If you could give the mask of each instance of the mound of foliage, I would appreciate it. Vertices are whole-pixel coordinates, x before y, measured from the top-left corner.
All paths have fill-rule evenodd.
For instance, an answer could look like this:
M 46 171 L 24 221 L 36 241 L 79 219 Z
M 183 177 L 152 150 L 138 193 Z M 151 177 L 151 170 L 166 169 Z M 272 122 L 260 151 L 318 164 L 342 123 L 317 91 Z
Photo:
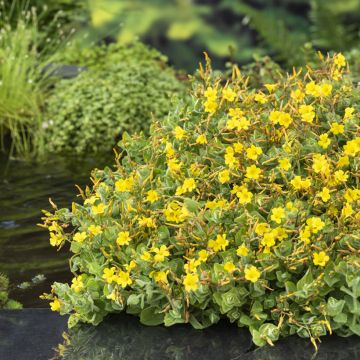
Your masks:
M 359 231 L 360 210 L 359 169 L 359 93 L 346 73 L 346 60 L 340 53 L 331 58 L 320 57 L 320 67 L 316 70 L 309 67 L 280 78 L 277 83 L 265 83 L 255 88 L 248 86 L 249 80 L 235 67 L 230 81 L 224 82 L 214 75 L 209 64 L 199 70 L 199 80 L 194 81 L 191 104 L 177 107 L 164 122 L 153 123 L 151 138 L 124 136 L 122 142 L 123 156 L 117 158 L 115 169 L 94 170 L 92 177 L 93 186 L 82 192 L 83 205 L 73 204 L 72 209 L 56 209 L 55 214 L 45 213 L 45 225 L 50 229 L 50 243 L 58 248 L 68 243 L 73 254 L 70 264 L 74 277 L 71 284 L 53 283 L 52 293 L 43 297 L 52 300 L 50 308 L 63 314 L 70 314 L 69 323 L 70 328 L 80 321 L 97 324 L 109 313 L 122 311 L 139 316 L 142 323 L 149 325 L 187 323 L 201 330 L 225 317 L 243 327 L 249 327 L 255 345 L 272 344 L 281 337 L 294 334 L 310 338 L 314 345 L 320 336 L 334 332 L 340 335 L 360 334 L 359 321 L 360 312 Z
M 149 49 L 141 43 L 136 43 L 129 47 L 113 45 L 108 48 L 103 47 L 83 51 L 78 57 L 78 64 L 88 66 L 88 70 L 82 72 L 74 79 L 60 81 L 56 86 L 53 94 L 47 101 L 47 135 L 49 150 L 53 152 L 74 152 L 78 153 L 93 152 L 103 152 L 111 150 L 120 136 L 124 131 L 134 132 L 141 131 L 148 133 L 152 116 L 160 120 L 166 117 L 170 108 L 172 96 L 184 91 L 184 84 L 177 79 L 174 71 L 166 65 L 165 58 L 155 50 Z
M 18 302 L 9 298 L 9 289 L 10 283 L 9 285 L 9 280 L 5 275 L 0 273 L 0 309 L 18 309 L 22 308 L 22 305 Z

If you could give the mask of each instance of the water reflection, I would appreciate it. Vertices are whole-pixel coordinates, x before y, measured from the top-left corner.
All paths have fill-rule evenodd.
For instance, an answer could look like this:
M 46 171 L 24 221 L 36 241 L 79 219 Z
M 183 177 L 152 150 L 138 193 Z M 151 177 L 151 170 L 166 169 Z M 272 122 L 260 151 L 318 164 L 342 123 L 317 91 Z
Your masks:
M 316 356 L 314 356 L 314 349 L 309 340 L 296 337 L 292 337 L 279 341 L 275 347 L 266 347 L 255 350 L 251 343 L 250 335 L 247 330 L 238 328 L 224 321 L 217 325 L 202 331 L 197 331 L 188 326 L 174 326 L 169 328 L 161 327 L 146 327 L 140 324 L 137 318 L 123 314 L 111 316 L 97 327 L 85 326 L 70 331 L 63 347 L 56 359 L 76 360 L 80 359 L 93 360 L 109 360 L 113 359 L 134 360 L 143 359 L 170 360 L 210 360 L 214 359 L 249 360 L 299 360 L 316 358 L 322 360 L 360 359 L 360 343 L 359 338 L 353 337 L 348 338 L 330 337 L 324 339 Z
M 113 164 L 111 153 L 108 158 L 94 159 L 85 158 L 79 159 L 69 159 L 57 158 L 45 163 L 35 163 L 10 160 L 0 153 L 0 271 L 8 275 L 12 284 L 28 283 L 35 275 L 43 274 L 47 279 L 35 286 L 20 289 L 16 287 L 11 297 L 21 302 L 26 307 L 32 307 L 47 306 L 37 298 L 42 292 L 49 291 L 52 281 L 67 281 L 70 277 L 68 269 L 68 254 L 64 248 L 60 253 L 49 245 L 47 231 L 35 225 L 40 222 L 41 214 L 41 209 L 50 209 L 48 198 L 52 198 L 60 207 L 70 205 L 72 201 L 76 201 L 78 191 L 75 187 L 75 183 L 82 186 L 90 183 L 89 177 L 91 169 L 95 167 L 101 168 L 107 164 Z

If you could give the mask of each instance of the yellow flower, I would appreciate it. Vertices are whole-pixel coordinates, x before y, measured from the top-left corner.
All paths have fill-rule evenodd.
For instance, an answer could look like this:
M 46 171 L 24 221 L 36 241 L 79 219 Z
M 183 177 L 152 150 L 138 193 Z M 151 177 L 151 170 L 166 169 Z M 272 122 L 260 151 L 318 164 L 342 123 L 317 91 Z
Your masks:
M 96 236 L 102 233 L 102 231 L 101 226 L 95 225 L 94 226 L 93 224 L 88 227 L 88 230 L 91 235 Z
M 159 196 L 157 192 L 154 190 L 149 190 L 147 193 L 146 201 L 152 203 L 157 202 L 155 201 L 159 200 Z
M 296 102 L 300 102 L 304 100 L 305 94 L 299 89 L 295 89 L 297 90 L 291 91 L 290 97 L 291 95 L 291 98 L 295 100 Z
M 126 179 L 121 179 L 115 182 L 115 187 L 116 191 L 121 192 L 129 192 L 132 190 L 134 183 L 134 179 L 131 177 L 130 177 Z
M 337 69 L 333 69 L 332 73 L 331 74 L 332 79 L 337 81 L 341 79 L 341 72 Z
M 131 240 L 131 238 L 129 234 L 129 231 L 122 231 L 121 233 L 120 231 L 116 240 L 116 242 L 119 246 L 128 245 Z
M 161 271 L 153 272 L 152 276 L 157 283 L 163 283 L 167 284 L 168 282 L 167 276 L 169 272 L 169 270 L 165 271 Z
M 339 168 L 348 166 L 350 164 L 349 157 L 346 155 L 339 157 L 338 162 L 337 160 L 336 166 Z
M 151 260 L 151 256 L 150 252 L 146 251 L 141 255 L 140 259 L 141 257 L 141 260 L 148 262 Z
M 100 203 L 100 204 L 92 206 L 92 211 L 94 215 L 99 215 L 104 213 L 106 206 L 104 204 Z
M 352 119 L 354 115 L 355 110 L 356 109 L 352 107 L 349 107 L 345 108 L 344 118 L 343 116 L 344 123 L 345 122 L 346 122 Z
M 360 152 L 360 137 L 358 137 L 350 141 L 347 141 L 343 148 L 344 149 L 344 153 L 347 155 L 355 157 L 358 152 Z
M 58 298 L 53 298 L 55 299 L 51 302 L 50 303 L 50 307 L 52 311 L 59 311 L 61 306 L 61 304 Z
M 228 113 L 230 117 L 235 118 L 241 118 L 244 114 L 244 113 L 241 109 L 237 107 L 238 108 L 231 108 L 229 109 L 229 113 Z
M 94 204 L 98 198 L 97 196 L 91 196 L 91 197 L 85 200 L 84 202 L 85 206 L 87 204 L 94 205 Z
M 236 129 L 239 131 L 244 130 L 248 130 L 250 125 L 250 121 L 245 118 L 247 117 L 243 117 L 239 118 L 233 118 L 227 121 L 226 126 L 227 128 L 231 130 Z
M 307 219 L 306 223 L 308 226 L 310 231 L 314 234 L 316 234 L 325 227 L 325 223 L 322 221 L 320 217 L 312 217 L 308 219 Z
M 87 237 L 87 236 L 86 232 L 78 232 L 73 236 L 73 240 L 80 243 L 84 241 Z
M 275 245 L 275 237 L 273 233 L 271 232 L 267 233 L 265 233 L 262 240 L 261 241 L 261 245 L 265 246 L 269 248 Z
M 266 96 L 262 93 L 257 93 L 254 98 L 256 102 L 261 103 L 259 104 L 264 104 L 268 101 Z
M 300 230 L 299 237 L 300 235 L 300 240 L 304 242 L 306 245 L 310 243 L 311 232 L 309 226 L 305 226 L 304 229 Z
M 360 198 L 360 189 L 347 189 L 344 195 L 345 200 L 349 203 L 355 202 L 359 200 Z
M 346 65 L 346 60 L 344 56 L 340 53 L 334 56 L 334 63 L 337 67 L 342 68 L 340 67 L 345 67 Z
M 127 286 L 132 284 L 133 282 L 131 278 L 129 272 L 119 271 L 117 276 L 115 276 L 115 280 L 117 284 L 121 286 L 122 288 L 126 288 Z
M 271 220 L 279 224 L 281 223 L 282 219 L 286 218 L 285 217 L 285 209 L 281 207 L 275 207 L 277 208 L 273 208 L 271 212 Z
M 199 257 L 199 261 L 202 262 L 206 262 L 208 258 L 208 252 L 204 249 L 200 251 L 199 251 L 198 255 Z
M 204 96 L 208 99 L 216 99 L 217 95 L 217 90 L 216 88 L 208 87 L 204 93 Z
M 335 171 L 334 176 L 335 183 L 338 184 L 342 183 L 347 181 L 349 176 L 347 173 L 342 170 L 337 170 L 339 171 Z
M 171 202 L 171 203 L 167 205 L 166 209 L 163 210 L 166 220 L 169 221 L 179 223 L 184 221 L 188 218 L 190 214 L 186 207 L 185 206 L 181 206 L 177 203 L 175 202 Z
M 306 94 L 311 95 L 315 97 L 317 97 L 321 96 L 322 93 L 321 89 L 322 88 L 318 85 L 314 83 L 316 82 L 312 81 L 310 83 L 306 84 L 305 90 Z
M 239 203 L 244 205 L 250 203 L 252 199 L 253 195 L 246 187 L 246 186 L 238 186 L 233 189 L 235 190 L 236 188 L 236 196 L 238 197 L 239 201 Z
M 314 154 L 313 157 L 313 163 L 312 168 L 315 172 L 316 173 L 324 173 L 322 174 L 328 175 L 330 171 L 330 165 L 327 160 L 325 156 L 320 154 Z
M 147 217 L 143 216 L 137 221 L 139 222 L 139 226 L 143 227 L 152 228 L 156 228 L 156 220 L 150 217 Z
M 351 216 L 354 212 L 354 211 L 350 203 L 346 203 L 342 209 L 341 215 L 346 218 L 347 217 Z
M 291 167 L 291 163 L 288 158 L 283 158 L 285 159 L 280 159 L 278 160 L 279 164 L 279 167 L 284 170 L 286 171 L 290 169 Z
M 252 283 L 256 283 L 260 277 L 261 273 L 255 266 L 251 265 L 251 266 L 246 268 L 245 271 L 245 279 L 252 282 Z
M 343 134 L 344 132 L 344 125 L 334 122 L 332 123 L 331 124 L 330 130 L 334 135 Z
M 330 194 L 330 190 L 326 187 L 324 187 L 320 193 L 319 192 L 318 196 L 321 197 L 322 201 L 325 202 L 326 202 L 331 198 Z
M 175 155 L 175 151 L 172 144 L 170 142 L 166 142 L 165 151 L 167 157 L 170 158 L 174 156 Z
M 131 260 L 129 264 L 124 264 L 125 269 L 129 272 L 135 268 L 136 268 L 137 265 L 135 261 L 133 260 Z
M 264 85 L 269 92 L 270 93 L 272 93 L 278 86 L 278 84 L 264 84 Z
M 50 235 L 50 242 L 51 246 L 56 246 L 56 247 L 61 245 L 65 239 L 63 235 L 62 234 L 58 234 L 51 232 Z
M 205 206 L 208 209 L 221 208 L 225 208 L 227 205 L 228 204 L 226 200 L 222 199 L 218 201 L 208 201 Z
M 313 253 L 313 261 L 314 265 L 324 267 L 329 260 L 329 256 L 323 251 L 322 251 L 318 253 Z
M 286 206 L 286 210 L 287 209 L 290 211 L 295 211 L 297 210 L 293 203 L 294 202 L 288 201 L 290 202 L 287 202 L 285 206 Z
M 186 131 L 182 128 L 180 126 L 176 126 L 173 132 L 173 133 L 176 139 L 181 140 L 183 139 L 186 134 Z
M 299 112 L 301 115 L 302 122 L 303 121 L 308 123 L 312 123 L 315 116 L 314 107 L 311 105 L 301 105 L 299 108 Z
M 199 288 L 199 278 L 197 274 L 194 274 L 190 273 L 185 276 L 183 282 L 185 289 L 186 292 L 195 291 Z
M 167 256 L 168 257 L 170 254 L 170 253 L 165 245 L 161 245 L 160 248 L 154 247 L 151 251 L 155 253 L 154 257 L 154 261 L 157 262 L 163 262 Z
M 280 241 L 285 239 L 288 238 L 288 234 L 285 228 L 279 227 L 276 228 L 272 230 L 272 234 L 274 235 L 276 239 L 280 240 Z
M 330 95 L 332 91 L 332 85 L 327 83 L 323 83 L 325 84 L 322 84 L 320 88 L 321 94 L 322 96 L 326 96 L 325 97 Z
M 110 284 L 114 281 L 115 281 L 116 277 L 115 275 L 116 269 L 117 268 L 113 267 L 111 268 L 104 268 L 103 272 L 103 276 L 102 277 L 106 282 Z
M 331 142 L 331 140 L 329 138 L 327 133 L 323 133 L 325 134 L 321 134 L 319 137 L 318 143 L 322 148 L 327 149 Z
M 255 228 L 255 233 L 259 235 L 263 235 L 265 233 L 270 231 L 270 225 L 266 223 L 258 223 Z
M 219 176 L 219 180 L 221 184 L 223 184 L 229 181 L 230 179 L 230 174 L 228 170 L 224 170 L 220 172 L 218 178 Z
M 230 273 L 234 272 L 236 270 L 236 266 L 232 263 L 234 262 L 226 262 L 224 265 L 224 270 Z
M 202 134 L 198 136 L 196 140 L 196 143 L 199 144 L 207 144 L 207 142 L 206 135 L 204 134 Z
M 249 252 L 248 248 L 244 245 L 246 244 L 243 244 L 238 247 L 236 252 L 237 256 L 247 256 Z
M 236 92 L 234 92 L 229 86 L 228 88 L 224 88 L 222 91 L 222 95 L 223 99 L 228 100 L 226 101 L 233 102 L 235 100 L 236 96 Z
M 235 167 L 239 165 L 239 162 L 237 158 L 236 159 L 233 152 L 226 152 L 226 154 L 224 156 L 225 163 L 230 169 L 234 169 Z M 230 149 L 232 149 L 231 147 Z
M 229 243 L 228 239 L 227 241 L 226 238 L 226 234 L 219 235 L 218 233 L 216 240 L 209 240 L 208 245 L 208 247 L 213 249 L 216 252 L 220 250 L 225 250 Z
M 257 160 L 258 156 L 262 154 L 262 149 L 259 147 L 252 145 L 250 147 L 246 149 L 247 157 L 252 160 Z
M 303 180 L 300 176 L 295 176 L 290 182 L 293 187 L 297 190 L 305 190 L 309 188 L 310 188 L 311 184 L 311 180 L 308 178 Z
M 286 127 L 287 128 L 292 122 L 293 121 L 291 117 L 288 113 L 280 111 L 272 111 L 270 114 L 269 118 L 271 122 L 275 124 L 279 124 Z
M 180 171 L 181 167 L 183 164 L 184 163 L 180 162 L 176 159 L 169 159 L 167 162 L 168 168 L 169 168 L 171 172 L 175 173 Z
M 197 267 L 201 264 L 201 261 L 196 259 L 189 259 L 187 263 L 184 264 L 184 269 L 187 273 L 191 273 L 196 271 Z
M 211 114 L 215 112 L 217 110 L 218 106 L 218 105 L 216 101 L 217 100 L 209 99 L 204 103 L 204 108 L 205 112 L 207 112 Z
M 252 179 L 257 180 L 259 179 L 262 171 L 261 169 L 254 165 L 250 165 L 252 166 L 246 168 L 246 176 L 248 179 Z
M 241 153 L 244 147 L 240 142 L 236 142 L 238 143 L 233 144 L 234 152 L 237 153 Z
M 80 275 L 72 279 L 72 283 L 71 288 L 72 289 L 77 293 L 78 293 L 83 289 L 84 285 L 83 281 L 82 280 L 82 275 Z

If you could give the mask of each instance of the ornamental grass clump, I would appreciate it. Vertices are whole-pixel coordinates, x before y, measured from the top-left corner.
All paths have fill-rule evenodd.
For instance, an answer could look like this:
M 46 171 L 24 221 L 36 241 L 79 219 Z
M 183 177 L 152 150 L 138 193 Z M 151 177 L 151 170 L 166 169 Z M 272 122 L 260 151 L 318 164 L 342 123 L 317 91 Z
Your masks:
M 208 62 L 205 70 L 201 67 L 194 85 L 190 104 L 171 113 L 166 122 L 153 124 L 151 138 L 124 136 L 122 142 L 123 155 L 117 157 L 114 169 L 94 170 L 92 177 L 93 186 L 82 191 L 83 204 L 73 204 L 72 209 L 56 209 L 55 214 L 45 213 L 45 225 L 50 229 L 50 243 L 58 248 L 69 242 L 73 255 L 70 264 L 74 277 L 71 284 L 54 283 L 51 294 L 44 296 L 51 301 L 51 308 L 63 314 L 70 314 L 69 327 L 80 321 L 97 324 L 109 313 L 124 311 L 139 316 L 142 323 L 149 325 L 187 323 L 201 330 L 225 317 L 243 327 L 248 327 L 256 345 L 272 344 L 281 337 L 294 334 L 310 338 L 314 345 L 320 336 L 334 332 L 340 335 L 360 334 L 359 222 L 360 218 L 359 161 L 360 142 L 359 131 L 359 93 L 346 75 L 346 60 L 340 53 L 333 57 L 321 58 L 318 70 L 308 67 L 283 77 L 276 83 L 266 83 L 259 88 L 251 88 L 236 66 L 233 70 L 232 79 L 226 82 L 214 75 Z

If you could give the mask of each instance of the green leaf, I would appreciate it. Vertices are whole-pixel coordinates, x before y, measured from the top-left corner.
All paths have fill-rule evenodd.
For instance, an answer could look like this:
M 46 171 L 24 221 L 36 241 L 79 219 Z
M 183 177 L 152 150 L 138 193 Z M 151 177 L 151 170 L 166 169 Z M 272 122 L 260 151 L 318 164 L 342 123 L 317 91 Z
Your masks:
M 313 276 L 311 272 L 311 269 L 309 268 L 303 277 L 298 281 L 296 285 L 297 291 L 296 295 L 299 297 L 306 298 L 310 295 L 310 291 L 312 290 Z
M 154 306 L 151 306 L 141 311 L 140 316 L 140 322 L 145 325 L 150 326 L 156 326 L 162 324 L 164 321 L 164 314 L 159 312 L 158 308 Z
M 345 301 L 343 300 L 338 300 L 332 297 L 331 296 L 328 300 L 326 307 L 327 311 L 327 313 L 329 316 L 334 317 L 340 314 L 342 311 L 345 304 Z

